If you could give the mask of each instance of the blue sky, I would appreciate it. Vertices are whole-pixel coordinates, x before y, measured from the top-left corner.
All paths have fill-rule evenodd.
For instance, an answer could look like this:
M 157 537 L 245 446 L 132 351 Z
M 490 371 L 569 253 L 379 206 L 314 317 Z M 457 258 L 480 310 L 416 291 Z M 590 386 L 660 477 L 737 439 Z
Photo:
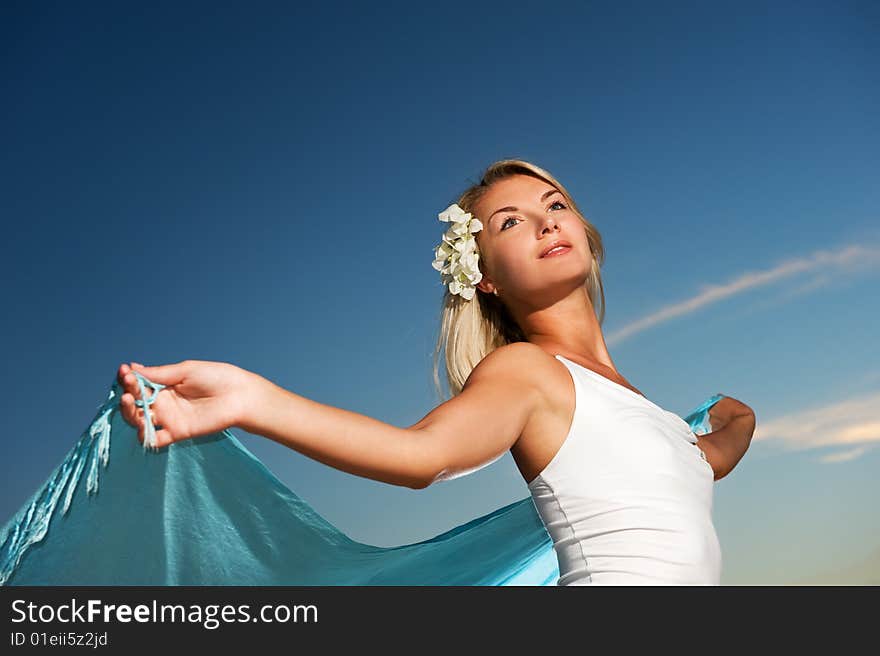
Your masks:
M 877 344 L 880 270 L 880 12 L 875 2 L 631 3 L 520 5 L 496 3 L 294 5 L 290 3 L 242 3 L 236 7 L 169 2 L 135 8 L 109 3 L 4 4 L 0 21 L 2 284 L 4 308 L 0 349 L 7 373 L 0 382 L 6 422 L 0 525 L 40 486 L 92 420 L 122 361 L 162 364 L 187 359 L 232 361 L 308 398 L 404 426 L 417 422 L 438 403 L 431 386 L 431 354 L 437 334 L 442 285 L 430 262 L 443 229 L 436 216 L 495 159 L 520 156 L 548 169 L 564 183 L 605 239 L 606 338 L 617 370 L 656 403 L 682 415 L 717 391 L 753 406 L 759 422 L 751 448 L 734 472 L 716 484 L 713 516 L 723 549 L 723 583 L 790 583 L 846 571 L 880 578 L 880 481 L 880 348 Z M 509 454 L 481 472 L 419 490 L 399 488 L 337 471 L 261 437 L 238 432 L 243 442 L 296 493 L 354 539 L 386 547 L 426 539 L 529 494 Z

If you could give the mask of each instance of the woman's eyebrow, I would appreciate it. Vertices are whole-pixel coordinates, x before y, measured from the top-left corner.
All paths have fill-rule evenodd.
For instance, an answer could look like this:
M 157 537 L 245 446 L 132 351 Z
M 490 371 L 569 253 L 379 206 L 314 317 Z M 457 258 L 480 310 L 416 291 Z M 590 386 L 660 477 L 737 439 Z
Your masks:
M 511 206 L 507 206 L 496 210 L 491 214 L 487 220 L 487 223 L 491 221 L 492 217 L 496 214 L 500 212 L 509 211 L 518 211 L 518 208 Z M 562 193 L 558 191 L 560 190 L 554 188 L 547 191 L 540 197 L 540 201 L 542 202 L 551 195 L 555 193 Z

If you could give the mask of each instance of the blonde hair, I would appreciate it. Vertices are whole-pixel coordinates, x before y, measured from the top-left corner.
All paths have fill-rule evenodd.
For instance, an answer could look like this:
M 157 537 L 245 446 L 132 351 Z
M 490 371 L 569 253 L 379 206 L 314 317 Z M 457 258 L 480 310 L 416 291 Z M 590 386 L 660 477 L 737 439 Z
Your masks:
M 433 379 L 438 396 L 443 397 L 439 376 L 439 359 L 441 348 L 445 354 L 446 379 L 452 396 L 459 394 L 471 372 L 484 357 L 497 348 L 509 343 L 527 341 L 522 331 L 498 297 L 478 289 L 470 301 L 457 294 L 452 294 L 446 286 L 442 300 L 440 329 L 433 357 Z M 479 182 L 466 189 L 456 203 L 466 212 L 472 212 L 475 205 L 494 183 L 514 175 L 529 175 L 547 182 L 562 193 L 570 208 L 582 219 L 592 255 L 592 268 L 584 284 L 601 326 L 605 313 L 605 302 L 600 270 L 604 260 L 604 249 L 600 233 L 582 214 L 571 196 L 562 184 L 546 170 L 532 163 L 518 159 L 503 159 L 490 164 L 483 173 Z

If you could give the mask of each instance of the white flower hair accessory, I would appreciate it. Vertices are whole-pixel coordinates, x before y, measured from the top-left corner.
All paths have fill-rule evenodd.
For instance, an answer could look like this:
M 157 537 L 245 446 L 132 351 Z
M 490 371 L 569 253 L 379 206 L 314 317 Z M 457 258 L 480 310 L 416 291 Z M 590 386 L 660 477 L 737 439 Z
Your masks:
M 483 224 L 470 213 L 467 213 L 455 202 L 438 215 L 439 221 L 452 223 L 444 234 L 441 243 L 435 249 L 435 258 L 432 264 L 433 268 L 441 272 L 442 283 L 448 287 L 451 294 L 457 294 L 467 300 L 471 300 L 475 293 L 475 286 L 483 277 L 478 267 L 479 255 L 473 234 L 483 229 Z

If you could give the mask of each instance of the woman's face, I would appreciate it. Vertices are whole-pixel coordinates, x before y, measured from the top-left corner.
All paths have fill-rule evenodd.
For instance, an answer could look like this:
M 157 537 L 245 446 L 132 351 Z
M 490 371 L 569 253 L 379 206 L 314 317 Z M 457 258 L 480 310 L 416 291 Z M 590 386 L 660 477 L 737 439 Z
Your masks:
M 573 288 L 584 284 L 592 266 L 592 258 L 583 220 L 569 207 L 564 195 L 547 182 L 531 176 L 518 174 L 494 183 L 474 206 L 473 213 L 483 224 L 482 230 L 475 234 L 480 256 L 479 266 L 484 278 L 477 286 L 488 294 L 497 288 L 500 297 L 534 298 L 536 294 L 552 289 L 565 293 Z M 572 245 L 568 251 L 546 257 L 540 255 L 556 240 L 563 240 Z

